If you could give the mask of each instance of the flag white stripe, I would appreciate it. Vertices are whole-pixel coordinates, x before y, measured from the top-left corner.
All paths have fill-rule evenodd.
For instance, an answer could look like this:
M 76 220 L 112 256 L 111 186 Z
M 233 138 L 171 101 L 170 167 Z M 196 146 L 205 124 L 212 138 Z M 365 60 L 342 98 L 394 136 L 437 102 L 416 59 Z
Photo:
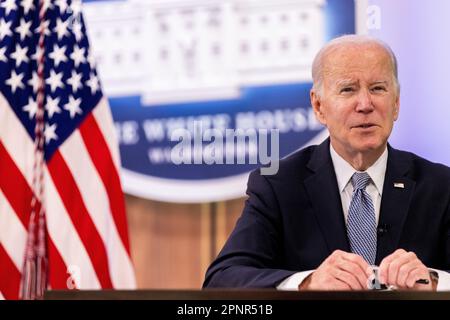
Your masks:
M 47 225 L 50 236 L 67 267 L 73 266 L 81 271 L 80 280 L 80 289 L 99 289 L 100 285 L 89 257 L 77 232 L 71 221 L 53 182 L 49 175 L 47 168 L 45 166 L 45 182 Z M 34 152 L 34 145 L 28 134 L 12 110 L 8 103 L 0 93 L 0 114 L 2 121 L 2 126 L 0 126 L 0 137 L 11 157 L 31 186 L 31 182 Z
M 14 157 L 14 161 L 30 187 L 32 183 L 32 176 L 34 153 L 34 146 L 28 134 L 2 94 L 0 92 L 0 117 L 1 121 L 0 130 L 0 139 L 8 152 L 11 155 L 13 151 L 17 156 Z
M 21 271 L 22 269 L 26 244 L 27 232 L 2 191 L 0 189 L 0 242 L 11 259 L 18 270 Z
M 0 300 L 5 300 L 5 299 L 1 291 L 0 292 Z
M 85 205 L 89 214 L 99 233 L 106 248 L 111 278 L 114 288 L 134 288 L 134 274 L 131 262 L 121 240 L 112 216 L 107 192 L 99 175 L 90 157 L 87 149 L 82 139 L 80 132 L 76 129 L 60 148 L 61 154 L 64 160 L 72 173 Z M 77 153 L 77 158 L 72 156 Z
M 111 154 L 115 166 L 118 172 L 120 172 L 121 165 L 117 139 L 112 116 L 107 100 L 104 96 L 100 101 L 98 105 L 94 108 L 92 112 L 101 131 L 105 139 Z
M 100 289 L 101 287 L 88 254 L 64 206 L 46 166 L 45 175 L 45 189 L 47 224 L 50 236 L 51 236 L 58 251 L 59 251 L 68 270 L 75 270 L 76 274 L 74 278 L 76 281 L 78 289 Z

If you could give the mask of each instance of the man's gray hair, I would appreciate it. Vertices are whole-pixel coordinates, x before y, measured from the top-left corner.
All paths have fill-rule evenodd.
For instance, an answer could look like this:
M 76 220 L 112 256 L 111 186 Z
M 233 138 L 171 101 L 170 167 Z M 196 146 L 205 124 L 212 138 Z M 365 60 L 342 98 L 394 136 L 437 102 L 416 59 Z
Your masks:
M 375 44 L 385 49 L 391 60 L 394 84 L 398 93 L 399 93 L 400 89 L 398 78 L 398 65 L 396 57 L 389 45 L 382 41 L 376 38 L 365 35 L 343 35 L 332 40 L 325 45 L 317 54 L 314 59 L 312 67 L 313 89 L 319 96 L 322 95 L 323 75 L 323 71 L 324 61 L 327 55 L 332 51 L 342 46 L 349 44 L 355 44 L 359 45 L 370 44 Z

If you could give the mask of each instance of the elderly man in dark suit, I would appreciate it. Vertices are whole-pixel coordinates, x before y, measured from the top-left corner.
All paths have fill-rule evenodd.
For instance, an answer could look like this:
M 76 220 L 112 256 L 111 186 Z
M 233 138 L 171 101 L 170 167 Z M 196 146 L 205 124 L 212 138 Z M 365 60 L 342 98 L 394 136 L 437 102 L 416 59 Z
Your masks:
M 365 290 L 374 265 L 378 266 L 379 282 L 402 289 L 423 290 L 450 289 L 449 274 L 443 271 L 450 269 L 450 169 L 443 165 L 432 163 L 411 153 L 394 149 L 387 142 L 399 112 L 399 88 L 396 59 L 391 49 L 381 41 L 365 36 L 348 35 L 334 39 L 317 54 L 312 67 L 313 85 L 310 95 L 316 117 L 329 130 L 329 138 L 318 146 L 311 146 L 297 152 L 280 161 L 278 174 L 264 177 L 258 169 L 250 174 L 247 191 L 248 197 L 243 212 L 225 246 L 207 271 L 204 287 L 270 287 L 282 289 L 317 290 Z

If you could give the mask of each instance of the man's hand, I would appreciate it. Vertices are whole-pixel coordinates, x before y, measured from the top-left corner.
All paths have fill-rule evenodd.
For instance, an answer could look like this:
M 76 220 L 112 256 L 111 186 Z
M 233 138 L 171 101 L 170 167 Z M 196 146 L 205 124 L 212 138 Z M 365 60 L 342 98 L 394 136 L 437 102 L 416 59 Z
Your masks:
M 424 265 L 414 252 L 408 252 L 402 249 L 398 249 L 393 253 L 383 259 L 379 267 L 379 278 L 380 282 L 388 285 L 392 285 L 403 290 L 420 290 L 429 291 L 436 290 L 437 284 L 431 281 L 428 268 Z M 425 279 L 429 281 L 429 284 L 419 284 L 415 282 L 420 279 Z
M 371 270 L 369 264 L 360 256 L 352 253 L 348 253 L 340 250 L 336 250 L 311 274 L 299 285 L 299 290 L 367 290 L 367 283 Z

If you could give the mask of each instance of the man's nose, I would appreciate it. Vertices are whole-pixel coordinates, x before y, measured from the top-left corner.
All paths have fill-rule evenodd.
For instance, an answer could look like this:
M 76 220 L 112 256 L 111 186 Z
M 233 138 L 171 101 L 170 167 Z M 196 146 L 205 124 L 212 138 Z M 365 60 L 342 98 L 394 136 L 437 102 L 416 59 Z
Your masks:
M 357 98 L 357 102 L 356 111 L 359 112 L 367 113 L 373 111 L 374 108 L 369 90 L 365 89 L 361 89 L 358 94 Z

